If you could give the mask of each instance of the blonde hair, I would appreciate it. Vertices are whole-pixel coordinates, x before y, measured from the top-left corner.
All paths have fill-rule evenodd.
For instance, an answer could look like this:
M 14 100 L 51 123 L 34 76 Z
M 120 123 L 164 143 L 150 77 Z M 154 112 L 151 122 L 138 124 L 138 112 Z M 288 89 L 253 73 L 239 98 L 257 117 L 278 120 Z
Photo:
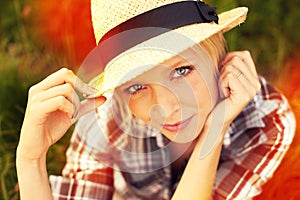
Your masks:
M 212 59 L 212 60 L 217 67 L 219 68 L 221 62 L 225 56 L 227 51 L 227 46 L 226 41 L 222 33 L 220 32 L 211 36 L 207 39 L 199 43 L 200 46 L 205 49 Z

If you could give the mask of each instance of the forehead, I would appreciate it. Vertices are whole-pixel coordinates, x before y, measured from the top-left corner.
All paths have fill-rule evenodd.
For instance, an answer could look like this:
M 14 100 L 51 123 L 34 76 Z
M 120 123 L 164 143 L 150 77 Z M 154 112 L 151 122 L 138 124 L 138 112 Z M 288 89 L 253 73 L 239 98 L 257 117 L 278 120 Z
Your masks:
M 183 53 L 181 53 L 173 56 L 169 59 L 163 62 L 156 65 L 150 69 L 125 83 L 124 85 L 132 84 L 132 83 L 144 81 L 150 81 L 157 77 L 161 74 L 163 74 L 173 69 L 183 65 L 194 65 L 193 63 L 197 57 L 193 56 L 193 52 L 194 53 L 192 49 L 188 49 Z
M 119 86 L 121 88 L 137 83 L 150 82 L 159 79 L 160 75 L 165 74 L 171 70 L 178 67 L 192 65 L 200 72 L 206 72 L 202 71 L 208 69 L 208 64 L 209 65 L 213 66 L 213 64 L 210 57 L 206 51 L 198 45 L 194 47 L 191 47 L 178 54 L 173 56 L 169 59 L 161 63 L 156 65 L 152 68 L 134 78 Z M 213 68 L 214 67 L 209 67 L 209 68 Z

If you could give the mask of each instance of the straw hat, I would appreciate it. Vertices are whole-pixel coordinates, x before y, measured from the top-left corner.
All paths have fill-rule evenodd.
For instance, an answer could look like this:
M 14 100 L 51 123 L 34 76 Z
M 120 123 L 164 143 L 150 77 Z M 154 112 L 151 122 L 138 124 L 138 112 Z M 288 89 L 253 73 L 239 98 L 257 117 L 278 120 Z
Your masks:
M 241 24 L 246 18 L 248 8 L 244 7 L 239 7 L 217 15 L 215 9 L 205 4 L 201 1 L 159 0 L 91 0 L 92 21 L 94 30 L 95 38 L 101 53 L 98 55 L 103 59 L 104 71 L 88 83 L 99 91 L 90 97 L 94 97 L 102 95 L 128 81 L 190 47 L 202 41 L 219 32 L 225 32 Z

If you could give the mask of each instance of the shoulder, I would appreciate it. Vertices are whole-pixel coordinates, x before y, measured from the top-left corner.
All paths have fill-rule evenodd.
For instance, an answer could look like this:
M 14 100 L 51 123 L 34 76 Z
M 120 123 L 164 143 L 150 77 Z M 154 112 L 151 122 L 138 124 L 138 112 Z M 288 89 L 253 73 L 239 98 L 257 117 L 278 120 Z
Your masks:
M 261 89 L 254 98 L 253 100 L 256 104 L 260 105 L 261 103 L 268 102 L 272 102 L 275 104 L 279 104 L 284 101 L 286 101 L 286 99 L 283 94 L 267 81 L 264 77 L 260 76 L 259 79 L 259 80 L 261 84 Z
M 276 112 L 280 112 L 280 110 L 289 110 L 290 112 L 290 107 L 288 101 L 284 95 L 272 85 L 268 82 L 266 80 L 264 77 L 260 76 L 259 79 L 261 84 L 261 88 L 260 90 L 253 99 L 245 108 L 238 117 L 241 118 L 245 117 L 252 114 L 259 115 L 262 117 L 269 115 L 272 113 Z
M 284 121 L 288 120 L 291 125 L 294 125 L 294 115 L 287 98 L 277 89 L 269 83 L 267 82 L 265 78 L 261 77 L 260 76 L 261 88 L 260 92 L 254 97 L 253 102 L 255 109 L 256 110 L 261 113 L 262 116 L 266 116 L 275 117 L 277 121 L 282 121 L 284 124 Z

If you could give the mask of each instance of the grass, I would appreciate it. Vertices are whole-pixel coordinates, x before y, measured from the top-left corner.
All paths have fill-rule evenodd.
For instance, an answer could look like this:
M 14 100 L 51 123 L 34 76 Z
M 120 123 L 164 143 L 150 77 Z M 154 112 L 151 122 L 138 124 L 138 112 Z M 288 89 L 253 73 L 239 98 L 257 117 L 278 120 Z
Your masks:
M 0 169 L 0 200 L 19 200 L 18 187 L 15 166 L 15 152 L 18 141 L 20 129 L 24 115 L 27 97 L 27 92 L 30 86 L 38 82 L 61 66 L 66 66 L 65 64 L 71 62 L 63 55 L 59 55 L 55 50 L 51 49 L 41 40 L 35 39 L 33 19 L 34 16 L 28 19 L 24 19 L 26 4 L 35 1 L 31 0 L 11 0 L 11 1 L 0 1 L 0 83 Z M 282 0 L 267 1 L 255 0 L 246 2 L 241 0 L 231 0 L 229 1 L 210 1 L 212 5 L 218 7 L 218 12 L 240 5 L 247 4 L 250 9 L 249 16 L 246 24 L 242 25 L 241 29 L 234 31 L 226 35 L 230 44 L 230 49 L 248 49 L 251 51 L 258 68 L 259 72 L 267 76 L 273 83 L 277 83 L 282 87 L 286 87 L 287 83 L 290 83 L 290 87 L 298 83 L 299 78 L 294 78 L 294 83 L 291 83 L 290 74 L 292 67 L 288 65 L 284 65 L 289 57 L 297 50 L 300 43 L 299 33 L 300 26 L 299 22 L 300 14 L 297 9 L 298 9 L 299 0 L 286 1 Z M 49 150 L 47 161 L 47 165 L 49 174 L 60 174 L 65 162 L 65 153 L 72 130 L 72 128 L 62 139 Z M 293 96 L 291 92 L 288 96 L 295 108 L 300 108 L 299 100 L 299 96 Z M 277 176 L 278 177 L 283 176 L 279 173 L 286 173 L 289 164 L 283 164 Z M 295 152 L 299 155 L 299 149 L 295 145 L 291 152 Z M 286 73 L 285 79 L 277 80 L 278 76 Z M 292 74 L 299 74 L 299 71 L 292 71 Z M 299 88 L 298 85 L 292 90 L 295 91 Z M 78 20 L 79 18 L 78 12 L 75 12 Z M 273 189 L 270 185 L 268 192 Z M 72 11 L 72 6 L 68 10 Z M 288 93 L 288 90 L 283 90 Z
M 0 75 L 0 86 L 1 90 L 0 103 L 0 182 L 0 199 L 5 200 L 10 200 L 19 199 L 18 189 L 15 165 L 15 153 L 18 141 L 19 134 L 25 111 L 27 98 L 27 92 L 30 86 L 36 83 L 49 74 L 58 68 L 63 59 L 61 59 L 50 50 L 43 54 L 43 48 L 39 48 L 30 44 L 29 40 L 29 44 L 19 43 L 9 44 L 2 42 L 0 45 L 0 58 L 1 62 Z M 49 166 L 48 164 L 49 173 L 54 174 L 59 174 L 65 162 L 65 158 L 64 155 L 70 135 L 70 133 L 50 149 L 48 154 Z M 27 44 L 30 50 L 24 48 Z M 41 59 L 41 55 L 43 55 L 43 59 Z
M 14 0 L 10 1 L 0 1 L 0 19 L 0 86 L 1 90 L 0 101 L 0 189 L 0 200 L 15 200 L 19 199 L 19 195 L 16 172 L 15 161 L 15 153 L 19 138 L 20 131 L 25 111 L 27 100 L 27 92 L 30 87 L 44 78 L 51 73 L 55 71 L 66 63 L 66 57 L 60 55 L 54 50 L 48 48 L 46 44 L 35 38 L 34 30 L 31 23 L 23 18 L 23 9 L 28 1 Z M 48 163 L 47 167 L 50 174 L 60 174 L 65 162 L 65 151 L 70 137 L 71 129 L 64 137 L 50 149 L 47 157 Z
M 1 194 L 0 198 L 5 200 L 8 199 L 16 199 L 17 193 L 16 174 L 11 172 L 15 171 L 15 153 L 16 143 L 18 139 L 19 134 L 18 134 L 24 112 L 25 105 L 25 101 L 24 96 L 26 96 L 25 91 L 24 85 L 18 77 L 17 66 L 21 63 L 22 59 L 16 58 L 12 54 L 15 52 L 10 52 L 11 50 L 4 51 L 4 46 L 2 43 L 1 49 L 0 56 L 3 66 L 0 72 L 1 76 L 0 78 L 1 96 L 0 119 L 0 144 L 1 142 L 0 151 L 0 174 Z

